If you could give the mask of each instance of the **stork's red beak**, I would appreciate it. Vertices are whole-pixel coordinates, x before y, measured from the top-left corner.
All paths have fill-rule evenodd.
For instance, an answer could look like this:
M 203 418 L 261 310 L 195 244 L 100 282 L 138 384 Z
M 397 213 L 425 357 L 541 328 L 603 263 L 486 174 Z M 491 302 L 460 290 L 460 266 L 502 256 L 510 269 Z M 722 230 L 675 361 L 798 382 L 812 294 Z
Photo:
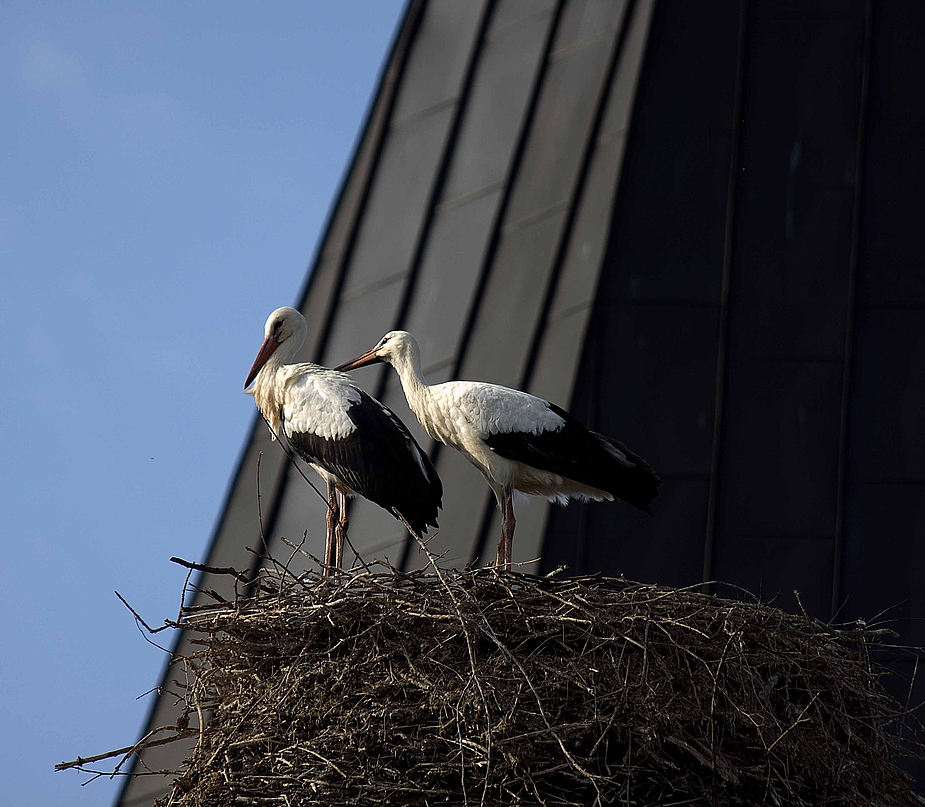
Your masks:
M 372 350 L 364 354 L 335 368 L 338 371 L 347 371 L 373 364 L 385 361 L 376 355 L 375 350 Z
M 252 383 L 263 366 L 279 346 L 279 343 L 273 337 L 267 337 L 264 341 L 257 355 L 249 372 L 244 385 L 245 389 Z

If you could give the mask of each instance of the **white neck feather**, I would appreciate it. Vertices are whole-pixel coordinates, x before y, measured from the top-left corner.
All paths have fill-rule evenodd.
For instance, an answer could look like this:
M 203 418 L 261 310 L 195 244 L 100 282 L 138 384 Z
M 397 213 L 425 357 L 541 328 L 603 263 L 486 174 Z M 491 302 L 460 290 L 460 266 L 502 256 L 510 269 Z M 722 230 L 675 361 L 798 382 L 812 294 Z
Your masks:
M 409 341 L 409 348 L 395 356 L 389 357 L 388 361 L 393 367 L 399 376 L 403 390 L 410 408 L 421 421 L 421 412 L 430 396 L 430 389 L 422 373 L 420 353 L 417 344 Z
M 290 361 L 301 345 L 287 340 L 278 347 L 266 362 L 259 372 L 251 388 L 251 392 L 260 411 L 270 428 L 274 440 L 282 428 L 280 413 L 283 391 L 283 380 L 280 376 L 280 372 Z

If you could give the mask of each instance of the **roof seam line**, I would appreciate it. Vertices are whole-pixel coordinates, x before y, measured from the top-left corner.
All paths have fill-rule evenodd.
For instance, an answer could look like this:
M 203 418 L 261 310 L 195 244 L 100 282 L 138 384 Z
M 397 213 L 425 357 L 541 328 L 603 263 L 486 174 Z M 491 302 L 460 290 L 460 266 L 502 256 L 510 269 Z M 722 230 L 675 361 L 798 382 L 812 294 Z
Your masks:
M 705 583 L 712 579 L 713 560 L 718 502 L 718 480 L 721 458 L 727 352 L 734 225 L 744 99 L 744 75 L 745 71 L 748 0 L 740 0 L 739 23 L 737 42 L 737 61 L 733 115 L 732 139 L 728 172 L 722 279 L 720 299 L 719 330 L 717 346 L 716 371 L 710 481 L 708 493 L 702 574 L 705 593 L 710 593 L 713 587 Z
M 594 45 L 613 37 L 620 29 L 620 25 L 614 25 L 602 30 L 597 33 L 552 52 L 549 57 L 550 61 L 558 61 L 569 56 L 578 51 L 586 49 Z M 631 5 L 628 1 L 627 6 Z
M 543 303 L 536 321 L 531 340 L 531 347 L 521 379 L 521 389 L 527 389 L 532 379 L 542 346 L 545 324 L 548 320 L 577 218 L 581 199 L 597 149 L 598 137 L 604 122 L 610 94 L 617 76 L 620 61 L 636 7 L 636 0 L 628 0 L 623 9 L 619 25 L 609 27 L 607 31 L 617 33 L 603 71 L 593 114 L 589 123 L 580 161 L 567 203 L 568 212 L 556 246 L 553 261 L 553 268 L 544 291 Z
M 457 208 L 469 202 L 477 200 L 500 190 L 504 187 L 503 181 L 490 183 L 490 184 L 478 189 L 448 200 L 441 202 L 436 205 L 436 213 L 442 213 Z
M 457 97 L 456 95 L 433 104 L 425 108 L 391 120 L 388 125 L 390 130 L 394 130 L 406 125 L 420 120 L 438 113 L 450 108 L 457 103 Z
M 507 236 L 545 220 L 569 208 L 570 201 L 568 200 L 561 201 L 528 215 L 523 218 L 503 225 L 500 231 L 502 236 Z
M 553 323 L 561 321 L 575 314 L 585 310 L 593 306 L 594 301 L 593 297 L 578 303 L 573 304 L 559 311 L 555 315 L 550 314 L 548 322 Z
M 552 12 L 551 7 L 547 7 L 515 19 L 496 28 L 487 31 L 485 37 L 487 41 L 493 41 L 523 28 L 527 26 L 537 19 L 545 16 L 549 16 Z
M 339 302 L 346 302 L 363 296 L 369 293 L 380 290 L 407 276 L 408 272 L 403 269 L 372 281 L 357 288 L 344 291 L 339 298 Z
M 836 494 L 835 544 L 833 551 L 833 570 L 831 607 L 830 616 L 834 619 L 841 606 L 845 522 L 848 451 L 848 438 L 855 349 L 857 302 L 857 280 L 860 244 L 860 230 L 864 173 L 864 162 L 867 134 L 867 119 L 870 101 L 870 76 L 872 53 L 873 0 L 868 0 L 866 7 L 858 120 L 854 178 L 855 186 L 853 195 L 851 244 L 849 261 L 842 387 L 839 427 L 839 443 Z

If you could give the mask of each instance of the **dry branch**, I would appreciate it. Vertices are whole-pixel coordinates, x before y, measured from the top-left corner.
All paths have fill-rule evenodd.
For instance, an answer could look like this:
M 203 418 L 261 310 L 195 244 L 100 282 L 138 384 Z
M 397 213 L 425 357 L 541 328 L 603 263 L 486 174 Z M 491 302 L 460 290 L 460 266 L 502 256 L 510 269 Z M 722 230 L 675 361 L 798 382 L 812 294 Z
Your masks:
M 212 715 L 165 805 L 298 804 L 515 804 L 880 805 L 921 804 L 894 763 L 898 754 L 920 751 L 909 714 L 884 693 L 872 655 L 889 637 L 864 625 L 825 626 L 756 602 L 731 601 L 697 593 L 599 578 L 541 578 L 483 570 L 408 574 L 364 569 L 322 581 L 316 576 L 294 577 L 279 565 L 263 572 L 255 596 L 186 612 L 179 623 L 203 648 L 180 662 L 188 668 L 185 711 Z

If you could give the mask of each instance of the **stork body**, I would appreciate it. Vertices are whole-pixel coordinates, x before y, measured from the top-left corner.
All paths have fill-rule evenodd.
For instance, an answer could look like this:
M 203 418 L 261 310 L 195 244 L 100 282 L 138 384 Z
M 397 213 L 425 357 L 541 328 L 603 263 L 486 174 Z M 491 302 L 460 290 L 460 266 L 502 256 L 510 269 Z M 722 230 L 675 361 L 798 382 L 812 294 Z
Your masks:
M 515 522 L 512 491 L 542 496 L 561 505 L 570 499 L 611 500 L 618 498 L 650 514 L 661 480 L 650 465 L 619 442 L 589 430 L 556 405 L 527 393 L 486 382 L 456 381 L 429 386 L 422 375 L 419 347 L 412 336 L 402 330 L 387 333 L 374 349 L 337 369 L 348 370 L 378 362 L 389 362 L 397 372 L 409 405 L 428 436 L 459 451 L 481 472 L 497 498 L 503 516 L 496 563 L 499 568 L 509 568 Z
M 429 526 L 436 526 L 443 486 L 431 462 L 397 416 L 358 387 L 348 375 L 310 363 L 289 363 L 304 341 L 307 330 L 305 319 L 297 310 L 285 306 L 273 312 L 266 322 L 264 341 L 245 382 L 275 439 L 280 437 L 326 481 L 328 503 L 325 560 L 325 574 L 342 564 L 343 544 L 347 528 L 346 497 L 359 494 L 389 511 L 417 536 L 423 536 Z

